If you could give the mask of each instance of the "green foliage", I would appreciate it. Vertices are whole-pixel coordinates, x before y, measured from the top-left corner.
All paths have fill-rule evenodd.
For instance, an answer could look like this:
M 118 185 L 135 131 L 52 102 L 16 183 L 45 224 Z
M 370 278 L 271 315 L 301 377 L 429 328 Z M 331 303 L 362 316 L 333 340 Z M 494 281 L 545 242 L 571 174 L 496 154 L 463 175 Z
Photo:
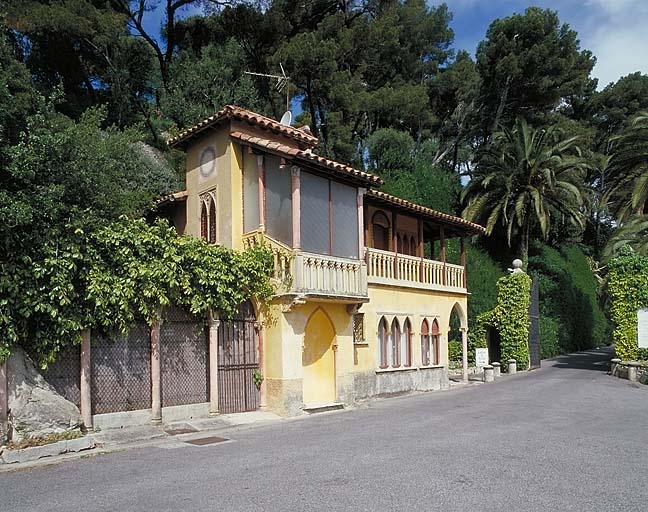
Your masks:
M 530 302 L 530 296 L 531 278 L 523 272 L 519 272 L 500 278 L 497 284 L 498 298 L 496 307 L 490 311 L 481 314 L 477 319 L 477 323 L 473 327 L 473 345 L 486 347 L 486 329 L 489 325 L 499 331 L 502 363 L 515 358 L 519 369 L 527 369 L 529 362 L 529 349 L 528 345 L 529 329 L 529 319 L 528 314 Z
M 231 40 L 221 46 L 211 45 L 203 48 L 199 58 L 193 57 L 190 53 L 186 52 L 177 57 L 171 65 L 169 83 L 161 102 L 162 110 L 181 128 L 188 127 L 213 114 L 227 104 L 236 104 L 252 110 L 258 110 L 260 105 L 255 88 L 249 75 L 245 75 L 246 65 L 243 50 L 235 41 Z
M 562 353 L 588 349 L 609 342 L 610 327 L 599 302 L 598 283 L 592 271 L 591 261 L 577 245 L 567 245 L 558 250 L 537 243 L 534 248 L 536 254 L 530 258 L 529 266 L 532 271 L 538 273 L 541 311 L 541 319 L 547 319 L 543 329 L 541 324 L 541 344 L 544 350 Z
M 648 360 L 648 349 L 639 349 L 637 342 L 637 310 L 648 307 L 648 257 L 634 253 L 630 248 L 626 247 L 620 251 L 619 255 L 610 261 L 607 283 L 607 292 L 611 301 L 610 311 L 612 320 L 615 325 L 613 333 L 615 351 L 618 357 L 624 360 Z
M 552 224 L 559 221 L 573 224 L 580 228 L 584 226 L 583 208 L 587 199 L 584 182 L 587 167 L 574 138 L 564 139 L 561 131 L 555 128 L 533 130 L 523 118 L 518 118 L 514 129 L 495 133 L 491 144 L 484 149 L 478 160 L 478 167 L 473 179 L 463 191 L 462 198 L 465 204 L 464 215 L 467 219 L 484 223 L 489 235 L 499 228 L 505 228 L 509 247 L 516 241 L 520 256 L 526 265 L 532 224 L 538 225 L 543 238 L 547 240 Z
M 561 26 L 557 13 L 553 10 L 530 7 L 523 14 L 515 14 L 492 22 L 488 29 L 485 40 L 480 43 L 477 50 L 477 68 L 482 79 L 480 94 L 482 101 L 480 112 L 480 122 L 485 137 L 502 126 L 510 126 L 518 115 L 522 115 L 531 121 L 545 121 L 562 102 L 569 104 L 586 86 L 596 60 L 588 50 L 580 50 L 577 33 L 566 25 Z
M 85 232 L 78 227 L 68 226 L 71 232 L 64 244 L 54 240 L 45 244 L 42 260 L 33 261 L 16 276 L 0 275 L 0 289 L 11 288 L 0 302 L 0 326 L 4 332 L 11 331 L 13 336 L 6 337 L 0 351 L 0 359 L 9 355 L 11 344 L 18 343 L 38 353 L 45 362 L 53 360 L 58 352 L 79 341 L 79 330 L 88 328 L 106 331 L 116 330 L 127 331 L 135 322 L 144 321 L 150 325 L 160 318 L 162 308 L 174 304 L 192 313 L 203 314 L 210 308 L 224 318 L 231 317 L 242 302 L 253 297 L 263 306 L 273 295 L 274 290 L 269 280 L 273 264 L 271 255 L 261 247 L 238 253 L 189 236 L 179 236 L 164 220 L 150 226 L 143 219 L 133 220 L 124 217 L 95 231 Z

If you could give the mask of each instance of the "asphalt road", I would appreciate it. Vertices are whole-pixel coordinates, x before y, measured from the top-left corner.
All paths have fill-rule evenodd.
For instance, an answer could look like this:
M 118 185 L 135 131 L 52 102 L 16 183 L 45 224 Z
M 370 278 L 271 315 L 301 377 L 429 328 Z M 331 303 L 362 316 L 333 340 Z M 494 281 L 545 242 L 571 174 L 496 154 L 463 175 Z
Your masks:
M 648 511 L 648 386 L 638 387 L 605 374 L 610 353 L 592 352 L 548 362 L 536 372 L 503 378 L 495 384 L 375 401 L 365 408 L 327 414 L 229 433 L 232 442 L 197 447 L 177 442 L 0 475 L 0 511 L 181 511 L 204 510 L 224 511 L 387 510 L 492 511 Z

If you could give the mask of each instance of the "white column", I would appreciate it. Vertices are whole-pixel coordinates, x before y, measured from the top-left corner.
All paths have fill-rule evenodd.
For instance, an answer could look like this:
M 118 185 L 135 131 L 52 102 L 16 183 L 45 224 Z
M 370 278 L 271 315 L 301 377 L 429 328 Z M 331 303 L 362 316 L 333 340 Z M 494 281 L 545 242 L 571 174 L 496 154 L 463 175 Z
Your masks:
M 160 328 L 161 322 L 158 318 L 150 329 L 151 359 L 151 424 L 162 424 L 161 370 L 160 351 Z
M 301 211 L 300 204 L 300 168 L 296 166 L 291 166 L 291 179 L 292 201 L 292 231 L 293 249 L 298 250 L 301 248 L 300 233 L 301 235 L 300 218 Z
M 359 251 L 358 256 L 360 260 L 362 260 L 364 253 L 365 242 L 364 237 L 365 233 L 364 222 L 364 210 L 363 203 L 364 195 L 366 192 L 366 188 L 358 188 L 357 201 L 358 230 L 358 239 Z
M 467 328 L 461 328 L 462 336 L 462 379 L 465 383 L 468 381 L 468 332 Z

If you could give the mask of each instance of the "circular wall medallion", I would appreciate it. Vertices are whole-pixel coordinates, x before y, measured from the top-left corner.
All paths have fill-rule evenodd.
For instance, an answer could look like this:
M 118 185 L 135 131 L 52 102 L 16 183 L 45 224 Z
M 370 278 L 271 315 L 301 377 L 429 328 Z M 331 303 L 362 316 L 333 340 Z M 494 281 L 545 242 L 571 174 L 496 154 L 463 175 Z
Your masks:
M 202 151 L 200 158 L 200 173 L 202 177 L 206 178 L 210 177 L 213 173 L 216 165 L 216 152 L 214 146 L 209 146 Z

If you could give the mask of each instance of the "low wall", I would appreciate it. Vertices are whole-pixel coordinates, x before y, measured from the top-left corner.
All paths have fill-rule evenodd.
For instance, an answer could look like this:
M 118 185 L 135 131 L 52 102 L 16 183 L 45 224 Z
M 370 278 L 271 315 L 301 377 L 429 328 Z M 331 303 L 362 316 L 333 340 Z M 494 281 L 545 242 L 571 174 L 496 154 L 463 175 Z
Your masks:
M 431 366 L 429 367 L 412 368 L 393 370 L 377 370 L 355 374 L 354 382 L 355 400 L 361 400 L 375 396 L 385 396 L 420 391 L 431 391 L 449 388 L 448 373 L 446 366 Z

